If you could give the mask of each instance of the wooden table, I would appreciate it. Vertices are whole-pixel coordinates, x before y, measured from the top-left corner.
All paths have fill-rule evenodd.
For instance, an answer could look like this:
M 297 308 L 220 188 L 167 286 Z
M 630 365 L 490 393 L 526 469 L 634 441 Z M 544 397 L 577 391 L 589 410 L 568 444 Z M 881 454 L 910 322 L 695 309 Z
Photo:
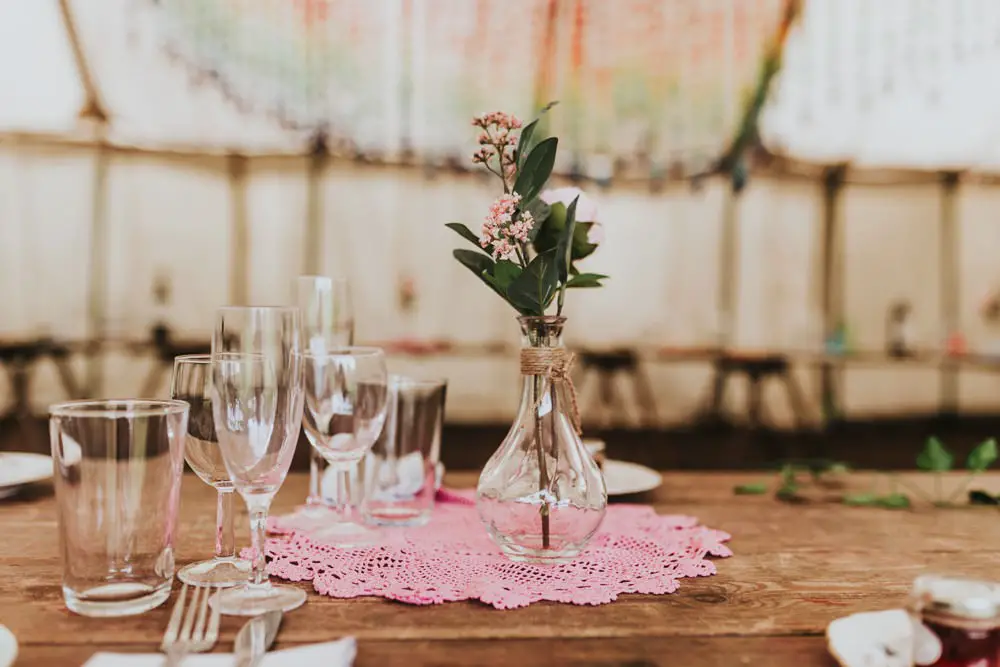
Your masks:
M 890 510 L 846 507 L 827 503 L 791 506 L 767 496 L 733 496 L 733 484 L 758 480 L 760 475 L 667 473 L 663 487 L 647 498 L 665 512 L 695 514 L 707 525 L 731 532 L 734 557 L 718 561 L 718 576 L 682 581 L 678 593 L 664 596 L 628 595 L 609 605 L 589 607 L 540 603 L 519 610 L 499 611 L 476 602 L 417 607 L 376 599 L 337 600 L 311 593 L 306 606 L 287 615 L 278 639 L 278 647 L 355 635 L 359 641 L 358 665 L 498 665 L 522 667 L 557 664 L 702 666 L 765 665 L 769 667 L 830 666 L 822 633 L 830 620 L 849 613 L 900 606 L 915 575 L 932 569 L 995 578 L 1000 541 L 1000 518 L 994 508 Z M 14 632 L 22 647 L 17 665 L 79 665 L 97 650 L 153 651 L 160 640 L 172 603 L 146 614 L 122 619 L 88 619 L 66 611 L 61 596 L 54 499 L 46 486 L 0 505 L 0 621 Z M 211 489 L 191 475 L 185 479 L 178 553 L 180 563 L 208 556 L 213 539 L 214 504 Z M 285 512 L 306 497 L 306 475 L 290 475 L 274 506 Z M 219 650 L 229 650 L 242 619 L 225 617 Z M 474 483 L 474 474 L 450 474 L 446 483 L 456 486 Z M 1000 474 L 977 479 L 977 486 L 1000 490 Z M 246 528 L 239 537 L 246 544 Z

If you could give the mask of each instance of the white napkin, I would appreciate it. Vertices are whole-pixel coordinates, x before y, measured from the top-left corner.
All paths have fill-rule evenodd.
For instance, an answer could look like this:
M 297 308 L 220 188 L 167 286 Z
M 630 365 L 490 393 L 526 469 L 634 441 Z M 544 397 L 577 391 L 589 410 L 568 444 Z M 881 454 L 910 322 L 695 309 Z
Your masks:
M 337 641 L 296 647 L 267 653 L 261 662 L 259 667 L 298 667 L 304 665 L 322 665 L 326 667 L 351 667 L 356 654 L 356 641 L 352 636 Z M 163 653 L 151 654 L 101 653 L 94 654 L 83 667 L 162 667 L 165 657 Z M 182 667 L 232 667 L 235 657 L 231 654 L 190 654 L 181 662 Z
M 914 620 L 906 610 L 896 609 L 883 611 L 858 613 L 834 620 L 827 628 L 828 645 L 831 652 L 843 667 L 909 667 L 913 665 L 932 665 L 940 658 L 942 650 L 940 641 L 935 634 L 920 622 Z

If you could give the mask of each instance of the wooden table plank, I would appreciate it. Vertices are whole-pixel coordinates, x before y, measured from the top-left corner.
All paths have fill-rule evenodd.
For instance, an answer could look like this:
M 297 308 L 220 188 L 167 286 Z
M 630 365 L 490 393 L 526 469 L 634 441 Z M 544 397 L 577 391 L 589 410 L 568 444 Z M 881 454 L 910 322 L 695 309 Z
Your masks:
M 903 512 L 825 504 L 791 506 L 767 497 L 732 496 L 732 485 L 753 480 L 754 474 L 666 474 L 664 487 L 647 497 L 661 512 L 696 515 L 707 525 L 733 533 L 734 558 L 718 560 L 719 575 L 682 582 L 678 593 L 666 596 L 628 595 L 609 605 L 589 607 L 543 603 L 504 612 L 473 602 L 418 607 L 372 598 L 337 600 L 311 593 L 307 606 L 286 616 L 278 646 L 330 640 L 350 633 L 359 639 L 359 665 L 406 661 L 415 664 L 449 664 L 475 654 L 477 664 L 541 664 L 545 650 L 554 651 L 555 661 L 577 664 L 794 665 L 827 665 L 822 634 L 829 620 L 848 613 L 899 606 L 914 576 L 929 569 L 992 577 L 1000 544 L 1000 524 L 995 509 L 934 510 L 925 507 Z M 108 620 L 83 618 L 66 611 L 61 596 L 54 499 L 49 488 L 40 485 L 21 498 L 0 503 L 0 526 L 7 537 L 0 545 L 0 621 L 10 627 L 23 647 L 18 664 L 81 664 L 95 649 L 154 651 L 167 621 L 169 606 L 136 617 Z M 213 541 L 214 491 L 193 476 L 185 477 L 177 551 L 179 564 L 207 557 Z M 275 503 L 275 512 L 286 511 L 301 502 L 306 492 L 306 475 L 291 475 Z M 228 650 L 242 619 L 225 618 L 219 650 Z M 978 478 L 976 486 L 1000 490 L 1000 474 Z M 450 475 L 447 482 L 456 486 L 474 483 L 475 474 Z M 240 542 L 247 542 L 246 512 L 239 513 Z
M 821 667 L 835 667 L 836 663 L 828 657 L 824 641 L 817 637 L 783 636 L 747 638 L 742 637 L 647 639 L 623 642 L 580 639 L 554 641 L 544 640 L 508 640 L 501 642 L 484 640 L 424 641 L 362 641 L 359 646 L 355 667 L 384 667 L 388 665 L 515 665 L 519 667 L 551 667 L 555 665 L 573 665 L 577 667 L 606 667 L 614 665 L 678 667 L 737 667 L 741 665 L 815 665 Z M 92 646 L 67 647 L 47 645 L 26 647 L 22 652 L 18 663 L 38 667 L 62 667 L 81 663 L 98 651 Z M 130 645 L 122 648 L 137 652 L 145 650 L 144 645 Z

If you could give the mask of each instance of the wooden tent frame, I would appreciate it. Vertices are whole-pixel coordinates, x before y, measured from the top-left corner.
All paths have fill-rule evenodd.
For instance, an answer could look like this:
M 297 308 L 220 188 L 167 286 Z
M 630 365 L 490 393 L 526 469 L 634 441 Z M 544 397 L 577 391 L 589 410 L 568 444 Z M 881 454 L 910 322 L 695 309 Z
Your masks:
M 307 200 L 302 266 L 309 272 L 320 272 L 324 208 L 321 183 L 334 159 L 321 136 L 307 150 L 296 152 L 251 152 L 180 145 L 154 148 L 111 142 L 108 131 L 112 120 L 86 54 L 69 0 L 58 0 L 59 11 L 84 97 L 78 116 L 89 131 L 72 135 L 32 132 L 0 133 L 0 144 L 33 148 L 94 151 L 90 230 L 92 238 L 88 271 L 87 335 L 98 340 L 105 334 L 108 167 L 114 155 L 143 156 L 227 173 L 231 202 L 230 227 L 234 243 L 230 275 L 230 303 L 247 303 L 250 237 L 247 210 L 247 180 L 250 163 L 275 167 L 306 164 Z M 843 232 L 840 217 L 840 197 L 845 185 L 896 185 L 937 184 L 943 191 L 940 216 L 941 318 L 949 333 L 957 330 L 960 286 L 957 265 L 957 197 L 961 181 L 1000 184 L 1000 174 L 964 171 L 929 172 L 915 169 L 856 170 L 849 164 L 817 164 L 768 153 L 759 145 L 755 123 L 767 94 L 768 77 L 745 112 L 740 131 L 711 172 L 695 177 L 722 176 L 731 179 L 738 163 L 753 149 L 767 158 L 752 171 L 754 176 L 819 183 L 822 201 L 821 236 L 821 264 L 816 288 L 822 308 L 824 337 L 828 338 L 844 314 L 843 283 Z M 732 344 L 737 309 L 739 188 L 733 187 L 726 196 L 719 244 L 720 272 L 718 307 L 722 329 L 718 346 L 723 351 Z M 951 414 L 958 411 L 958 376 L 955 362 L 941 362 L 940 411 Z M 766 55 L 764 69 L 775 64 L 768 59 L 777 54 L 779 65 L 781 45 L 804 0 L 787 0 L 783 21 Z M 828 359 L 821 364 L 822 404 L 834 401 L 835 379 L 844 361 Z M 87 374 L 87 391 L 99 394 L 102 382 L 99 359 L 90 358 Z M 685 186 L 691 182 L 691 176 L 672 176 L 664 186 Z M 424 169 L 413 163 L 382 163 L 380 168 Z M 648 181 L 615 181 L 617 186 L 649 187 Z M 458 171 L 469 177 L 479 176 L 472 171 Z

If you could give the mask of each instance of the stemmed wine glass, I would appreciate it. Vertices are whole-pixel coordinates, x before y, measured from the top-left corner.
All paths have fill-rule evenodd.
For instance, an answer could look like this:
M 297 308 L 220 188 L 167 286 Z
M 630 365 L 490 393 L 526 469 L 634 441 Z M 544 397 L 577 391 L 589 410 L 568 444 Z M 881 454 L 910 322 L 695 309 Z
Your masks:
M 223 614 L 254 615 L 277 610 L 289 611 L 301 605 L 306 599 L 305 591 L 294 587 L 270 584 L 265 567 L 265 528 L 268 511 L 273 498 L 284 481 L 291 463 L 300 430 L 303 405 L 299 318 L 298 308 L 264 307 L 226 307 L 219 310 L 212 342 L 212 405 L 216 430 L 225 464 L 235 487 L 246 502 L 250 517 L 253 553 L 252 574 L 245 586 L 223 590 L 211 602 Z
M 331 347 L 351 346 L 354 342 L 354 322 L 349 280 L 344 277 L 332 277 L 308 275 L 297 277 L 295 284 L 295 296 L 302 320 L 303 349 L 318 355 Z M 330 507 L 324 497 L 323 488 L 324 473 L 328 466 L 325 458 L 314 448 L 310 448 L 310 473 L 309 494 L 305 506 L 298 511 L 295 516 L 286 518 L 285 524 L 292 528 L 308 530 L 320 527 L 330 521 Z
M 387 374 L 384 353 L 380 348 L 368 347 L 329 348 L 322 353 L 302 352 L 305 395 L 305 408 L 303 414 L 303 427 L 311 444 L 336 471 L 338 478 L 333 503 L 334 516 L 322 527 L 312 533 L 311 537 L 338 547 L 349 548 L 369 544 L 378 533 L 358 521 L 349 486 L 349 481 L 357 465 L 378 438 L 385 422 L 387 407 Z
M 171 381 L 171 397 L 189 402 L 190 410 L 184 453 L 187 463 L 203 482 L 215 488 L 217 492 L 217 518 L 215 555 L 213 559 L 192 563 L 178 570 L 178 579 L 193 586 L 231 587 L 245 583 L 250 573 L 250 563 L 236 557 L 232 507 L 234 487 L 222 457 L 213 420 L 211 394 L 212 387 L 211 356 L 207 354 L 195 354 L 175 357 Z

